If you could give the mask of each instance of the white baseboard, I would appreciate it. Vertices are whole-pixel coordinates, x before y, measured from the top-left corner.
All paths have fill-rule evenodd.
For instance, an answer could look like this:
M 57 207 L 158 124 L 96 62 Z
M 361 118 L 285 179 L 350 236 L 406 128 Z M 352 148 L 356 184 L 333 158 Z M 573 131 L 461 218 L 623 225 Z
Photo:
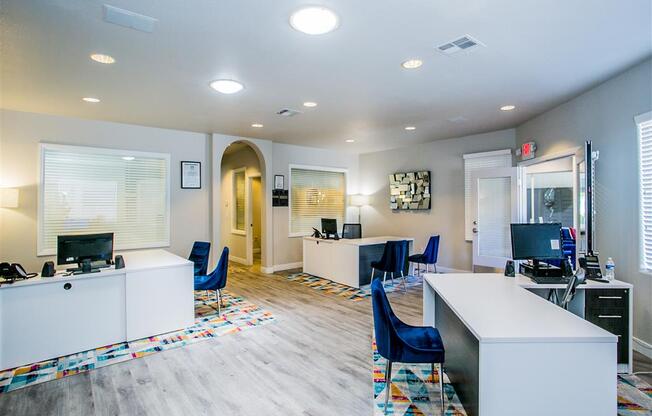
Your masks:
M 652 344 L 650 344 L 642 340 L 635 337 L 633 337 L 633 349 L 649 358 L 652 358 Z
M 292 263 L 288 263 L 284 264 L 276 265 L 273 266 L 273 271 L 275 272 L 294 269 L 301 268 L 303 267 L 303 262 L 294 262 Z
M 437 265 L 437 268 L 438 272 L 447 273 L 472 273 L 471 271 L 461 270 Z
M 240 264 L 243 265 L 247 265 L 247 263 L 246 259 L 235 256 L 229 255 L 229 260 Z
M 261 266 L 261 272 L 265 274 L 273 274 L 274 272 L 274 267 L 267 267 Z

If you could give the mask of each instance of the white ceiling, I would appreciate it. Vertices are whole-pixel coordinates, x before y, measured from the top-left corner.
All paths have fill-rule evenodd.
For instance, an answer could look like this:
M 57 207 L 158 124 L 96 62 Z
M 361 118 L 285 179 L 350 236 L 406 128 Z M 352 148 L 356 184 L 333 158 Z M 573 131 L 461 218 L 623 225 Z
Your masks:
M 108 3 L 159 19 L 155 33 L 144 33 L 103 22 L 101 0 L 2 0 L 1 89 L 2 108 L 73 116 L 202 132 L 214 132 L 267 139 L 288 143 L 365 152 L 510 127 L 512 127 L 568 99 L 640 61 L 652 54 L 652 8 L 650 0 L 473 0 L 348 0 L 313 1 L 281 0 L 113 0 Z M 340 28 L 323 36 L 311 36 L 295 31 L 288 25 L 289 14 L 304 4 L 322 4 L 339 13 Z M 468 33 L 487 46 L 468 54 L 446 56 L 436 53 L 435 46 Z M 217 78 L 234 78 L 246 84 L 244 92 L 223 96 L 208 88 L 208 82 Z M 113 66 L 94 63 L 87 57 L 92 52 L 108 53 L 118 60 Z M 399 63 L 413 57 L 421 58 L 425 65 L 414 71 L 403 70 Z M 286 106 L 306 112 L 290 119 L 276 116 L 274 112 Z M 497 110 L 502 104 L 516 104 L 518 110 L 508 113 Z M 83 96 L 101 97 L 99 105 L 81 102 Z M 320 103 L 316 109 L 304 109 L 301 103 L 310 100 Z M 461 116 L 467 119 L 464 123 L 451 123 L 448 119 Z M 250 127 L 252 122 L 264 123 L 263 130 Z M 406 124 L 418 127 L 413 133 L 404 131 Z M 352 145 L 343 142 L 350 138 L 357 140 Z

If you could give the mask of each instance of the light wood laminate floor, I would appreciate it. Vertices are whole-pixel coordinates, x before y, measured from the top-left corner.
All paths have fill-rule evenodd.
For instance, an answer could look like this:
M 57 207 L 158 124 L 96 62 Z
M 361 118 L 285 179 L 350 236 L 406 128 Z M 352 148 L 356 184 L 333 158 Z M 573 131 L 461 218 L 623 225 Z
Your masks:
M 248 270 L 238 267 L 230 273 L 227 288 L 274 313 L 277 319 L 276 323 L 115 365 L 0 395 L 0 415 L 185 415 L 257 415 L 372 415 L 371 349 L 372 325 L 370 299 L 354 302 L 287 281 L 284 277 L 260 274 L 255 266 Z M 390 300 L 398 315 L 409 323 L 420 325 L 422 312 L 421 289 L 417 287 L 403 293 L 390 294 Z M 638 371 L 652 368 L 652 361 L 637 353 L 635 367 Z

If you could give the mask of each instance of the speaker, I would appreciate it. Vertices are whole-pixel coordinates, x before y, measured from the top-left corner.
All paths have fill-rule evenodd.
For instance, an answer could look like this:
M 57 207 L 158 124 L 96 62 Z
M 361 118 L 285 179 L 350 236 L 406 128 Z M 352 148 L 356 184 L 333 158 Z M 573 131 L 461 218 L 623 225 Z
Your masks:
M 115 258 L 114 262 L 115 264 L 115 269 L 121 269 L 125 267 L 125 263 L 122 255 L 116 255 Z
M 44 263 L 41 274 L 41 277 L 53 277 L 56 272 L 53 261 L 48 261 Z
M 508 277 L 515 277 L 515 265 L 513 261 L 511 260 L 509 260 L 506 262 L 504 275 Z

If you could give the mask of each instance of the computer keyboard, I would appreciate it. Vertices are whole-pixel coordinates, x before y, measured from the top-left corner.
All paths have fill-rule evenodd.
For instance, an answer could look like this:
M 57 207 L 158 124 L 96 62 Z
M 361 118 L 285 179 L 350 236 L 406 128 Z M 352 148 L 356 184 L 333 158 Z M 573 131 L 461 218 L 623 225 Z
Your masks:
M 570 278 L 566 277 L 558 277 L 534 276 L 530 276 L 531 279 L 538 284 L 568 284 L 570 280 Z

